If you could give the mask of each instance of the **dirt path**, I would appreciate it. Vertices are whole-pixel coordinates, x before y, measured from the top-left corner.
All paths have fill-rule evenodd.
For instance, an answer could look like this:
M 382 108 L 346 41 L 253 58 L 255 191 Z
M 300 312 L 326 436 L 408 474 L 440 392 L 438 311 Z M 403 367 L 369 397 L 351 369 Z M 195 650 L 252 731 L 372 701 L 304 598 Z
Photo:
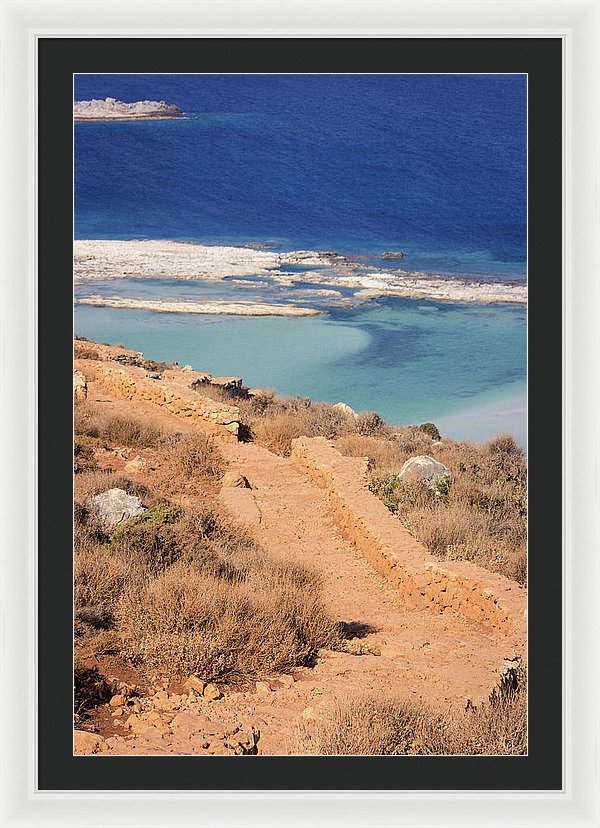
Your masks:
M 224 728 L 255 726 L 261 733 L 259 748 L 261 754 L 287 753 L 293 750 L 299 723 L 317 721 L 333 703 L 366 693 L 396 693 L 443 708 L 484 700 L 496 682 L 503 659 L 513 655 L 493 635 L 455 615 L 408 611 L 396 590 L 364 560 L 360 552 L 344 540 L 329 515 L 323 491 L 304 476 L 289 458 L 281 458 L 254 444 L 222 444 L 220 448 L 231 469 L 247 476 L 252 489 L 223 489 L 221 497 L 226 507 L 269 553 L 313 567 L 323 574 L 324 600 L 333 616 L 353 626 L 358 636 L 349 645 L 362 654 L 323 651 L 314 669 L 299 669 L 283 683 L 259 687 L 259 692 L 227 693 L 217 701 L 174 693 L 158 704 L 151 698 L 145 699 L 128 726 L 124 725 L 127 717 L 118 717 L 111 725 L 115 734 L 100 749 L 113 753 L 149 752 L 156 753 L 206 752 L 202 745 L 211 743 L 205 729 L 191 729 L 190 720 L 177 717 L 183 711 Z M 148 404 L 111 399 L 92 382 L 89 397 L 122 414 L 147 414 L 154 424 L 183 429 L 181 420 Z

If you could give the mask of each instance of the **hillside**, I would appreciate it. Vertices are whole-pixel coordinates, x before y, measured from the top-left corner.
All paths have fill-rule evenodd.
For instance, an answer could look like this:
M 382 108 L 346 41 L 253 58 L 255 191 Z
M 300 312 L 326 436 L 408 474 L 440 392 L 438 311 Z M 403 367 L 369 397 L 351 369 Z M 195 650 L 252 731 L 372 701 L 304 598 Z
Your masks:
M 76 657 L 76 751 L 108 753 L 282 754 L 308 752 L 379 752 L 364 741 L 373 728 L 373 698 L 384 708 L 394 747 L 384 752 L 435 753 L 524 752 L 524 684 L 526 590 L 520 568 L 511 569 L 515 505 L 522 487 L 522 463 L 511 445 L 468 450 L 481 471 L 476 506 L 494 512 L 494 549 L 506 549 L 502 556 L 476 557 L 465 540 L 462 561 L 436 555 L 406 527 L 407 514 L 420 530 L 427 514 L 466 514 L 465 482 L 456 470 L 452 485 L 457 494 L 414 484 L 397 487 L 395 469 L 414 453 L 448 459 L 462 448 L 426 430 L 393 430 L 376 418 L 339 407 L 288 401 L 244 388 L 240 377 L 214 378 L 209 374 L 147 361 L 141 355 L 122 348 L 75 340 Z M 116 487 L 141 500 L 140 514 L 109 529 L 98 526 L 91 499 Z M 491 506 L 490 462 L 507 466 L 505 487 Z M 498 510 L 502 509 L 507 530 L 500 536 Z M 482 539 L 492 524 L 481 522 L 477 528 Z M 381 494 L 382 480 L 395 481 Z

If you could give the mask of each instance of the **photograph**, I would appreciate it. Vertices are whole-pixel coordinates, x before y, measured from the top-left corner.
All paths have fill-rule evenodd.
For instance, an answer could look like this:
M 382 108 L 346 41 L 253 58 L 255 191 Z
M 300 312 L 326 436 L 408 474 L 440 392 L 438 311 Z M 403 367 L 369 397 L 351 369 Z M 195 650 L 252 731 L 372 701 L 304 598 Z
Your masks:
M 73 82 L 73 756 L 528 756 L 528 73 L 226 73 L 80 73 Z

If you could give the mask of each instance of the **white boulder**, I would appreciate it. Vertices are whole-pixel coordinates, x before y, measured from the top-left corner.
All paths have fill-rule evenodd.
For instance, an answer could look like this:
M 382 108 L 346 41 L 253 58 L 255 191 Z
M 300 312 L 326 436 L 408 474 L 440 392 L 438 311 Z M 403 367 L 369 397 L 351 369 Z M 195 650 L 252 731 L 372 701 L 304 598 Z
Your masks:
M 116 528 L 119 524 L 142 514 L 147 511 L 139 497 L 129 495 L 124 489 L 113 488 L 95 496 L 92 500 L 93 511 L 103 527 L 108 530 Z
M 357 414 L 350 406 L 343 402 L 338 402 L 332 407 L 335 409 L 346 415 L 351 416 L 356 418 Z
M 410 458 L 405 463 L 397 476 L 401 480 L 408 483 L 420 482 L 433 489 L 440 480 L 453 477 L 451 471 L 442 463 L 427 455 L 423 455 Z

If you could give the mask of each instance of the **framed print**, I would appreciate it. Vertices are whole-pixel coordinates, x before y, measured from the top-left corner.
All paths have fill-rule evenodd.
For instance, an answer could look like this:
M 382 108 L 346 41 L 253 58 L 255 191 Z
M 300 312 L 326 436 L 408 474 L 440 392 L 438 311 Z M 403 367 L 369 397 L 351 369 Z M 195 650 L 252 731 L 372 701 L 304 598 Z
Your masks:
M 199 822 L 348 825 L 543 824 L 598 825 L 597 688 L 595 506 L 597 324 L 597 107 L 598 5 L 520 7 L 510 18 L 488 3 L 365 8 L 342 3 L 318 10 L 311 6 L 154 4 L 141 21 L 137 4 L 126 3 L 112 16 L 94 4 L 36 7 L 25 2 L 4 6 L 4 167 L 5 378 L 16 391 L 5 412 L 5 519 L 5 665 L 23 688 L 22 700 L 4 696 L 3 756 L 13 756 L 18 734 L 27 748 L 5 764 L 5 825 Z M 466 22 L 472 12 L 471 30 L 458 30 L 450 11 Z

